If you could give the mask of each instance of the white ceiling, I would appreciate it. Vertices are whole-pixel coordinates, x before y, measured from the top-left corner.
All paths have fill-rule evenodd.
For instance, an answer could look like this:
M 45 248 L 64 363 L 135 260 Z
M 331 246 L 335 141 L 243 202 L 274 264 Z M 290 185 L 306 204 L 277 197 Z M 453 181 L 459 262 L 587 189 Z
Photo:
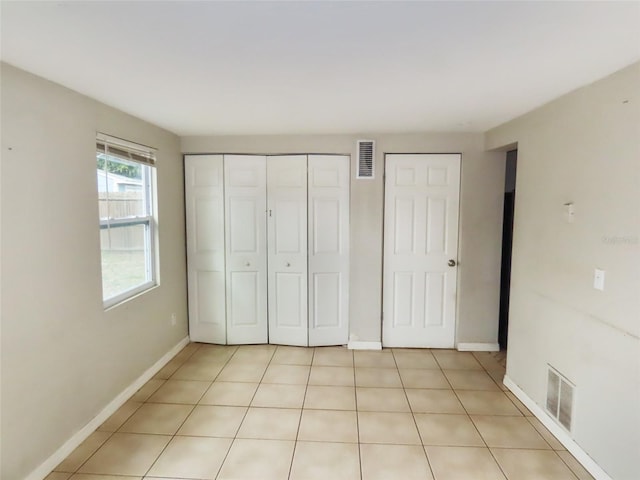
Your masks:
M 455 131 L 483 131 L 511 119 L 580 86 L 596 80 L 640 59 L 640 2 L 586 2 L 248 2 L 131 1 L 127 2 L 1 2 L 2 60 L 49 79 L 182 135 Z

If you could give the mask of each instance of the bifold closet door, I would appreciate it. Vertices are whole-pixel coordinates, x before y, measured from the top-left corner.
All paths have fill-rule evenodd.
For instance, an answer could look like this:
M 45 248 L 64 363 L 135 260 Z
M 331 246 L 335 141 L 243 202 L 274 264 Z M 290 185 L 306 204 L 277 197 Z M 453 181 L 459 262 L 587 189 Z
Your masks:
M 349 278 L 349 198 L 350 176 L 350 157 L 339 155 L 308 155 L 308 226 L 309 248 L 308 258 L 309 280 L 309 345 L 314 346 L 347 344 L 348 340 Z
M 185 191 L 187 242 L 189 332 L 191 341 L 226 344 L 225 279 L 224 198 L 223 167 L 223 155 L 186 155 L 185 160 Z
M 266 230 L 266 157 L 247 155 L 224 155 L 225 183 L 225 225 L 226 249 L 226 298 L 227 320 L 227 343 L 232 344 L 268 343 L 267 306 L 267 253 Z
M 267 195 L 268 257 L 269 343 L 302 346 L 308 345 L 307 282 L 307 155 L 291 155 L 289 156 L 267 156 Z
M 185 185 L 189 296 L 189 323 L 191 340 L 223 344 L 271 343 L 303 346 L 340 345 L 348 342 L 349 232 L 349 203 L 350 161 L 349 156 L 331 155 L 290 155 L 276 156 L 234 155 L 186 155 L 185 160 Z

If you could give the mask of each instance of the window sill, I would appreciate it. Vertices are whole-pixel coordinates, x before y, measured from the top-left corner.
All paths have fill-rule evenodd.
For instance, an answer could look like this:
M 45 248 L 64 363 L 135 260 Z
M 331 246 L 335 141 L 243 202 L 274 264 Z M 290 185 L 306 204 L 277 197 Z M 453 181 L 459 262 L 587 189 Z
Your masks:
M 111 298 L 103 302 L 103 307 L 104 311 L 109 311 L 118 307 L 130 301 L 138 298 L 155 289 L 160 285 L 156 282 L 148 282 L 133 289 Z

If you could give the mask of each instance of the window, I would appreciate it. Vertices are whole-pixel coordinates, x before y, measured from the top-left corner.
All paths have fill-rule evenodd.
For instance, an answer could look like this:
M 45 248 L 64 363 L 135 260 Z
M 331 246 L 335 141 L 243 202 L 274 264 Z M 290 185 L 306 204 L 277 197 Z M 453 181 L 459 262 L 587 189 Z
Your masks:
M 153 149 L 104 135 L 98 134 L 96 149 L 100 228 L 103 301 L 105 309 L 156 285 L 155 250 L 155 234 L 156 222 L 153 209 L 154 199 L 155 153 Z

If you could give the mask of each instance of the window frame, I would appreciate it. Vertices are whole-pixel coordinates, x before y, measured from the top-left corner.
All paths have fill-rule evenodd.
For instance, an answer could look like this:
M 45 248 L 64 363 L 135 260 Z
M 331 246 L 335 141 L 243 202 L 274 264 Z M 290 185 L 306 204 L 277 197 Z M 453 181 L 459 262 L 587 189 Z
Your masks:
M 100 155 L 108 156 L 110 147 L 129 153 L 129 158 L 125 158 L 121 155 L 112 155 L 114 157 L 138 164 L 141 168 L 141 178 L 143 190 L 142 198 L 145 206 L 145 215 L 140 215 L 125 217 L 107 217 L 103 219 L 99 216 L 99 230 L 129 227 L 140 225 L 144 226 L 144 236 L 145 282 L 141 283 L 118 294 L 105 299 L 104 294 L 104 271 L 102 265 L 102 244 L 100 248 L 101 262 L 101 279 L 103 302 L 103 306 L 105 310 L 115 306 L 154 288 L 159 285 L 157 258 L 157 223 L 156 210 L 157 190 L 155 156 L 156 149 L 99 133 L 96 136 L 96 163 Z M 108 183 L 107 159 L 105 159 L 105 181 L 107 185 L 107 199 L 109 194 Z M 101 152 L 100 146 L 104 147 Z

